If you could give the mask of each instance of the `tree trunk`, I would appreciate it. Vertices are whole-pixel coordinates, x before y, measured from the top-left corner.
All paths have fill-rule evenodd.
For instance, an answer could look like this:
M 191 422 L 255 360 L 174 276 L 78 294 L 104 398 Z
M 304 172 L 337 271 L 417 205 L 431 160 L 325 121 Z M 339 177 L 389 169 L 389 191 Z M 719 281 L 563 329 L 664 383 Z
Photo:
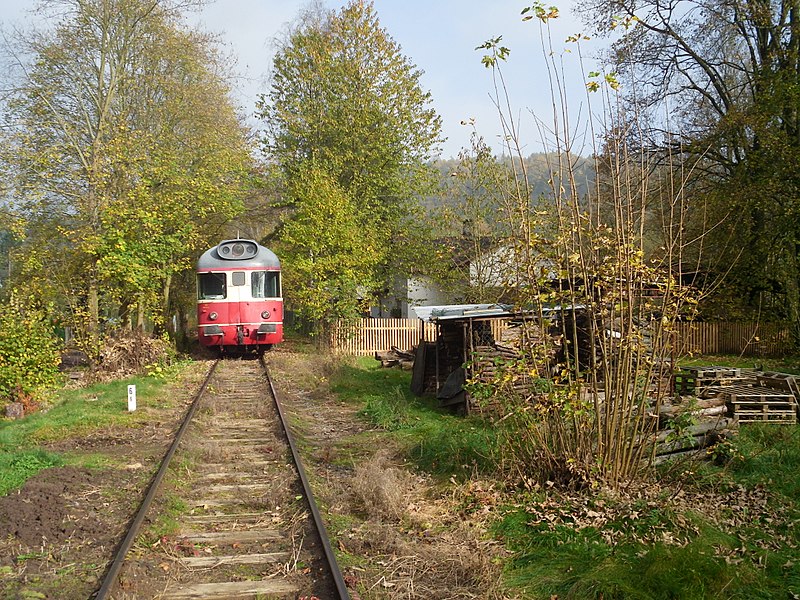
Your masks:
M 96 279 L 93 274 L 90 278 L 87 293 L 88 315 L 87 329 L 88 347 L 85 351 L 93 362 L 99 360 L 99 340 L 100 336 L 99 327 L 99 299 L 98 284 Z
M 786 276 L 786 291 L 788 315 L 790 322 L 790 341 L 791 349 L 796 353 L 800 348 L 800 260 L 797 259 L 800 255 L 800 244 L 795 244 L 794 251 L 787 252 L 787 258 L 788 266 Z

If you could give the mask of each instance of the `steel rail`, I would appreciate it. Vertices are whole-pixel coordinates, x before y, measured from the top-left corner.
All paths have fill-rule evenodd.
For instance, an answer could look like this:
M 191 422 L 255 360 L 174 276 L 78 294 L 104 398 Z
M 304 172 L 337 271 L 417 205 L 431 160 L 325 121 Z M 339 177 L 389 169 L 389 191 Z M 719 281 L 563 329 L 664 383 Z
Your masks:
M 329 541 L 327 531 L 313 495 L 312 490 L 304 469 L 299 452 L 289 428 L 287 420 L 272 381 L 265 359 L 262 354 L 259 359 L 264 370 L 275 404 L 282 425 L 303 487 L 320 539 L 324 552 L 327 561 L 337 589 L 339 600 L 351 600 L 344 579 Z
M 151 482 L 146 495 L 130 527 L 126 536 L 118 548 L 115 558 L 106 574 L 102 585 L 95 596 L 95 600 L 105 600 L 113 589 L 117 577 L 127 554 L 136 538 L 150 506 L 157 493 L 161 483 L 166 475 L 170 462 L 192 419 L 199 405 L 200 401 L 219 362 L 217 359 L 212 365 L 200 388 L 196 394 L 172 443 L 164 457 L 158 472 Z

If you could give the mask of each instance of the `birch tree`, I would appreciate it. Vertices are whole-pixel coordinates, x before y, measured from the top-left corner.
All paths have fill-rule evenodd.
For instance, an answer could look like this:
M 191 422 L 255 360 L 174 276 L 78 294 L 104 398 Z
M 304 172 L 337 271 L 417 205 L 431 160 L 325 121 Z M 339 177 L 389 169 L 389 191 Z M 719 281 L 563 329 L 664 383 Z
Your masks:
M 4 107 L 10 134 L 3 158 L 13 176 L 12 195 L 26 240 L 19 270 L 43 294 L 62 299 L 70 322 L 91 354 L 96 351 L 102 317 L 118 317 L 119 308 L 138 306 L 138 320 L 160 317 L 168 304 L 171 275 L 188 265 L 189 256 L 204 242 L 202 234 L 237 211 L 249 155 L 242 129 L 228 96 L 220 61 L 210 39 L 181 27 L 180 10 L 187 6 L 167 0 L 68 0 L 43 3 L 53 11 L 49 29 L 25 33 L 16 42 L 12 91 Z

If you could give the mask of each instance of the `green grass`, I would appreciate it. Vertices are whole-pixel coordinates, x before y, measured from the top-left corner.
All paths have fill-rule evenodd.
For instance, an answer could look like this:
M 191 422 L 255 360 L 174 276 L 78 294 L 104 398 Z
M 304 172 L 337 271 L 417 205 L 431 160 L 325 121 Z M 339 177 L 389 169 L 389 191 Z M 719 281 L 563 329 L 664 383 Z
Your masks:
M 769 358 L 743 357 L 736 355 L 705 355 L 703 356 L 689 357 L 683 358 L 678 361 L 679 366 L 684 367 L 711 366 L 719 366 L 737 368 L 759 368 L 766 371 L 774 371 L 800 375 L 800 356 L 789 356 L 781 358 Z
M 725 529 L 698 512 L 676 513 L 667 497 L 656 506 L 644 505 L 637 508 L 637 518 L 618 517 L 600 529 L 538 522 L 529 511 L 530 503 L 543 497 L 517 493 L 499 514 L 494 533 L 512 553 L 505 566 L 506 582 L 520 597 L 574 599 L 759 599 L 800 597 L 800 428 L 795 426 L 747 425 L 732 443 L 728 454 L 736 458 L 723 467 L 701 464 L 690 473 L 661 473 L 669 490 L 669 477 L 674 477 L 674 486 L 698 491 L 741 490 L 766 490 L 769 494 L 769 508 L 764 514 L 745 517 L 737 528 Z M 498 471 L 497 431 L 482 419 L 457 417 L 437 408 L 434 399 L 414 397 L 409 391 L 410 375 L 404 371 L 380 369 L 372 359 L 344 365 L 330 380 L 338 397 L 361 407 L 361 413 L 400 445 L 419 468 L 444 477 L 468 477 L 477 472 L 489 477 Z M 692 364 L 753 367 L 753 360 L 734 357 L 703 357 Z M 797 358 L 758 362 L 764 369 L 800 373 Z M 643 542 L 655 531 L 681 538 L 681 543 Z M 548 493 L 569 513 L 569 498 L 549 489 Z M 470 498 L 463 498 L 465 512 L 473 508 Z
M 729 563 L 719 549 L 734 554 L 740 543 L 737 538 L 705 525 L 699 534 L 683 545 L 639 544 L 633 535 L 611 544 L 605 541 L 600 531 L 590 528 L 579 531 L 567 526 L 550 527 L 533 524 L 524 508 L 510 508 L 498 524 L 496 534 L 514 554 L 507 566 L 507 582 L 529 598 L 595 599 L 639 599 L 643 600 L 733 598 L 785 598 L 787 590 L 798 588 L 785 569 L 770 574 L 749 559 Z
M 163 538 L 174 535 L 179 532 L 181 524 L 181 518 L 188 513 L 190 508 L 182 498 L 173 493 L 169 493 L 159 500 L 159 509 L 154 512 L 155 518 L 138 538 L 137 543 L 150 547 Z
M 772 492 L 791 500 L 800 501 L 800 427 L 795 425 L 775 425 L 753 423 L 741 426 L 739 435 L 735 442 L 736 449 L 742 458 L 734 462 L 731 468 L 732 474 L 737 482 L 748 486 L 763 485 Z
M 447 410 L 438 408 L 436 400 L 428 397 L 420 398 L 410 393 L 410 373 L 394 369 L 382 369 L 374 359 L 360 359 L 356 364 L 343 365 L 331 379 L 332 389 L 342 400 L 362 406 L 361 414 L 373 424 L 393 433 L 394 439 L 405 448 L 409 457 L 422 469 L 444 477 L 455 476 L 462 478 L 477 472 L 492 473 L 496 471 L 497 465 L 493 443 L 496 433 L 486 421 L 475 418 L 457 417 Z
M 83 437 L 99 429 L 112 426 L 133 427 L 141 426 L 148 418 L 148 408 L 165 408 L 174 402 L 172 395 L 161 393 L 168 379 L 161 377 L 138 377 L 132 379 L 94 385 L 83 389 L 62 391 L 49 409 L 38 412 L 16 421 L 0 420 L 0 495 L 4 495 L 20 486 L 31 477 L 43 469 L 64 464 L 80 464 L 88 467 L 101 465 L 105 459 L 94 454 L 79 458 L 57 454 L 47 450 L 47 446 L 66 439 Z M 132 413 L 127 412 L 127 388 L 129 384 L 136 384 L 138 410 Z
M 36 449 L 11 452 L 0 451 L 0 496 L 20 487 L 31 477 L 43 469 L 64 465 L 64 460 L 59 455 Z
M 744 426 L 734 444 L 734 453 L 739 457 L 723 468 L 704 463 L 689 473 L 673 474 L 676 488 L 703 490 L 728 489 L 735 505 L 736 490 L 768 491 L 768 505 L 763 512 L 751 515 L 736 513 L 737 506 L 723 507 L 738 524 L 727 532 L 701 514 L 673 513 L 666 499 L 663 506 L 642 511 L 632 528 L 624 522 L 609 522 L 604 531 L 621 531 L 626 535 L 610 544 L 603 539 L 602 532 L 591 528 L 577 530 L 571 526 L 542 524 L 529 516 L 526 500 L 507 508 L 497 526 L 496 533 L 514 553 L 507 566 L 508 582 L 532 598 L 574 598 L 665 599 L 792 598 L 800 591 L 800 427 L 755 424 Z M 669 532 L 688 541 L 683 545 L 639 544 L 647 528 Z M 699 532 L 685 529 L 680 523 L 691 523 Z

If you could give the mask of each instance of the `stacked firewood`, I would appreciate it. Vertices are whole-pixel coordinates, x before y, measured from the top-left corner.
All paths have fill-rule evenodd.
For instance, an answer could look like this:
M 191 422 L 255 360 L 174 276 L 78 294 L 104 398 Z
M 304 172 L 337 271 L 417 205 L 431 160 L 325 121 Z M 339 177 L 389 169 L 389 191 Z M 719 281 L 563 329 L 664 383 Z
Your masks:
M 515 348 L 498 344 L 491 346 L 480 346 L 474 349 L 474 358 L 471 364 L 471 369 L 474 379 L 481 382 L 491 382 L 497 374 L 499 366 L 505 361 L 512 360 L 519 358 L 519 353 Z M 524 384 L 520 381 L 520 388 Z

